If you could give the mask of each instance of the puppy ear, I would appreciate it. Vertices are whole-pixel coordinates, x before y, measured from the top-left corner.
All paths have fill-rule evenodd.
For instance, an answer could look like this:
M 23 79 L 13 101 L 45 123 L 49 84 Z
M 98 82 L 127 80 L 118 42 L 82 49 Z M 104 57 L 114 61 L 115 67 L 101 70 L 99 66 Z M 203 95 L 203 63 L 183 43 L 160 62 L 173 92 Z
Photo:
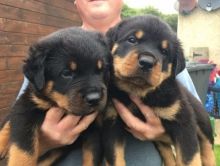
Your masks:
M 105 36 L 100 33 L 98 33 L 98 39 L 101 43 L 106 49 L 104 56 L 105 65 L 105 69 L 104 80 L 106 81 L 107 85 L 110 79 L 110 73 L 112 66 L 113 62 L 112 64 L 112 57 L 110 51 L 110 45 L 108 44 L 108 40 L 107 36 Z
M 23 72 L 24 74 L 28 79 L 34 86 L 36 89 L 37 90 L 42 90 L 45 84 L 45 75 L 44 77 L 45 64 L 46 54 L 38 44 L 33 44 L 29 49 L 29 55 L 28 59 L 24 61 L 25 63 L 23 67 Z
M 109 48 L 108 41 L 106 40 L 108 40 L 106 36 L 100 33 L 96 33 L 98 34 L 95 36 L 98 41 L 103 45 L 104 45 L 104 46 Z
M 173 72 L 174 76 L 175 76 L 185 69 L 186 66 L 185 59 L 182 47 L 179 41 L 177 39 L 176 46 L 175 50 L 176 50 L 174 61 L 173 68 Z
M 108 44 L 109 44 L 111 50 L 113 46 L 118 39 L 118 30 L 120 25 L 121 24 L 117 25 L 109 29 L 106 34 Z

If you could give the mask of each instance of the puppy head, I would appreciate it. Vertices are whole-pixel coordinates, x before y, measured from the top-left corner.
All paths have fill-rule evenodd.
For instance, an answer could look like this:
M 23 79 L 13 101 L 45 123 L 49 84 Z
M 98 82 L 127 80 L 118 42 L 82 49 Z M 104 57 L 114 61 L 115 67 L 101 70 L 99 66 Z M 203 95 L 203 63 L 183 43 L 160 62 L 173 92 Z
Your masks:
M 58 106 L 64 109 L 68 113 L 72 113 L 78 115 L 83 115 L 102 110 L 106 104 L 107 92 L 107 87 L 109 71 L 108 67 L 110 52 L 108 51 L 108 47 L 102 35 L 94 32 L 87 32 L 78 28 L 68 28 L 54 33 L 40 40 L 29 49 L 29 58 L 27 59 L 23 69 L 25 75 L 29 80 L 33 91 L 32 98 L 33 102 L 39 107 L 46 110 L 52 106 Z
M 139 96 L 145 96 L 148 91 L 154 89 L 160 85 L 166 79 L 171 77 L 175 79 L 175 76 L 185 68 L 185 64 L 182 49 L 176 35 L 166 23 L 162 21 L 157 17 L 148 15 L 149 16 L 140 16 L 131 18 L 123 21 L 108 31 L 107 34 L 111 48 L 111 52 L 113 56 L 114 79 L 117 86 L 121 89 L 129 93 L 133 93 Z

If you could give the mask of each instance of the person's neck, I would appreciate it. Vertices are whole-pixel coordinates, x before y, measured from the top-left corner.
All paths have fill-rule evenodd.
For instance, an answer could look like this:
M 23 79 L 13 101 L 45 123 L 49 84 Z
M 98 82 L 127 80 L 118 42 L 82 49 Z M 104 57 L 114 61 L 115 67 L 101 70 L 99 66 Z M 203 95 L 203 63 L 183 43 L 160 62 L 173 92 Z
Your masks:
M 114 26 L 121 21 L 121 17 L 119 15 L 119 17 L 113 20 L 104 19 L 100 20 L 95 20 L 91 21 L 83 20 L 82 27 L 83 29 L 90 30 L 95 30 L 100 32 L 105 33 L 109 30 L 108 29 Z

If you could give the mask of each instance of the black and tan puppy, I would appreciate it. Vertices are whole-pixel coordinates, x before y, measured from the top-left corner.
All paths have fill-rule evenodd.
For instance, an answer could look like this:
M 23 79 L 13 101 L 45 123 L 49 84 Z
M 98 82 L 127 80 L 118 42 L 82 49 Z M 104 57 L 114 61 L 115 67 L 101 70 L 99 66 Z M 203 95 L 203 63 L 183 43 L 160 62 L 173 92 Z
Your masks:
M 164 160 L 165 166 L 215 166 L 215 161 L 212 147 L 213 145 L 213 134 L 208 115 L 199 101 L 179 83 L 175 80 L 176 75 L 182 71 L 185 67 L 185 63 L 182 49 L 176 35 L 167 24 L 156 17 L 152 16 L 137 16 L 123 21 L 109 31 L 107 35 L 110 41 L 113 59 L 113 84 L 110 91 L 113 97 L 121 100 L 124 104 L 130 108 L 133 113 L 143 120 L 146 120 L 140 114 L 138 110 L 129 100 L 126 94 L 131 94 L 140 97 L 144 104 L 150 106 L 156 115 L 160 118 L 165 129 L 165 134 L 157 140 L 154 140 Z M 105 159 L 109 165 L 121 166 L 126 165 L 124 158 L 124 151 L 125 145 L 123 125 L 122 121 L 116 113 L 113 107 L 108 107 L 106 119 L 104 126 L 105 128 L 104 139 L 107 143 L 105 146 Z M 175 158 L 172 152 L 171 145 L 175 146 Z
M 39 129 L 45 116 L 46 111 L 53 106 L 57 106 L 63 109 L 66 114 L 71 114 L 83 116 L 98 111 L 102 111 L 106 105 L 107 97 L 107 87 L 109 71 L 108 66 L 108 59 L 110 52 L 104 38 L 101 34 L 94 32 L 87 32 L 79 28 L 68 28 L 54 33 L 40 40 L 29 49 L 29 56 L 25 62 L 24 68 L 24 73 L 30 82 L 25 92 L 16 102 L 10 114 L 6 120 L 0 131 L 0 152 L 3 156 L 9 144 L 8 166 L 36 166 L 41 150 L 38 143 L 44 141 L 39 139 Z M 86 154 L 90 154 L 85 160 L 84 165 L 88 165 L 86 162 L 97 165 L 102 154 L 99 146 L 96 142 L 100 142 L 99 138 L 100 133 L 95 122 L 85 133 L 86 137 L 82 137 L 82 142 L 88 146 L 82 146 Z M 59 153 L 50 158 L 51 161 L 42 162 L 41 165 L 50 165 Z M 93 160 L 94 157 L 98 160 Z M 91 143 L 93 141 L 96 143 Z

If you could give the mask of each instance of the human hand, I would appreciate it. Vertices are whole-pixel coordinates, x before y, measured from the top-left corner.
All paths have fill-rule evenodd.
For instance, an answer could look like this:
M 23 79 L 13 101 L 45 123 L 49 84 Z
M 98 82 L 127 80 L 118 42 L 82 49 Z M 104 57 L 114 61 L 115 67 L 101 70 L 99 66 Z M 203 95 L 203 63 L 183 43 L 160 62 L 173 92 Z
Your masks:
M 40 152 L 38 153 L 42 154 L 51 149 L 66 145 L 68 145 L 74 143 L 79 136 L 81 132 L 88 128 L 89 125 L 93 122 L 97 115 L 97 112 L 86 116 L 82 118 L 81 116 L 77 116 L 70 114 L 64 116 L 64 112 L 61 108 L 53 107 L 47 111 L 45 118 L 42 125 L 40 129 Z
M 138 97 L 130 96 L 131 100 L 135 103 L 143 115 L 146 120 L 147 121 L 143 121 L 132 114 L 129 109 L 122 104 L 122 103 L 115 99 L 113 99 L 113 101 L 117 111 L 122 119 L 124 121 L 128 128 L 127 129 L 133 136 L 141 140 L 153 140 L 158 138 L 164 134 L 165 133 L 165 129 L 163 127 L 160 119 L 154 114 L 153 110 L 142 102 Z

